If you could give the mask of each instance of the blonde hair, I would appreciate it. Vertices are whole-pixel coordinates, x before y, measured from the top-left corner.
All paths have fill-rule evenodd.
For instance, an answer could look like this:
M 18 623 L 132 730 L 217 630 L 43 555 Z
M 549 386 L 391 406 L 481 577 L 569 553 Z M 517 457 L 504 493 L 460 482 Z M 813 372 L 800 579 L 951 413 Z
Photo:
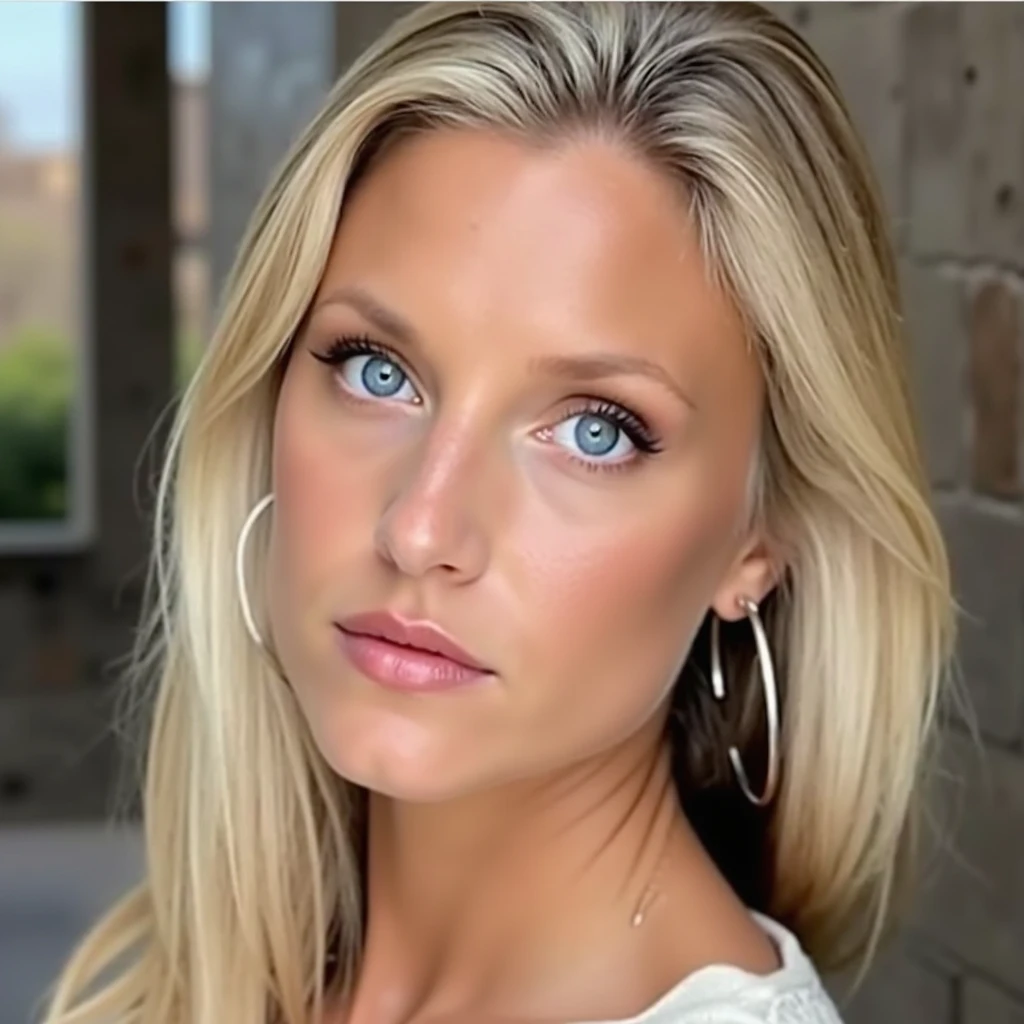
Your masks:
M 830 75 L 799 36 L 755 4 L 477 2 L 422 5 L 393 26 L 343 77 L 283 163 L 253 217 L 228 284 L 216 334 L 178 409 L 159 489 L 147 610 L 130 673 L 136 692 L 154 692 L 144 795 L 147 877 L 86 936 L 57 983 L 47 1024 L 245 1024 L 318 1020 L 327 988 L 350 985 L 362 941 L 361 795 L 327 770 L 289 689 L 245 633 L 233 573 L 233 551 L 246 514 L 268 489 L 272 415 L 284 359 L 323 272 L 346 188 L 397 138 L 439 127 L 502 131 L 527 141 L 555 144 L 576 132 L 614 139 L 680 184 L 715 279 L 734 296 L 763 364 L 768 396 L 753 513 L 786 558 L 787 574 L 764 607 L 784 686 L 781 789 L 768 814 L 755 820 L 763 909 L 789 924 L 823 965 L 874 948 L 915 835 L 917 796 L 953 625 L 947 559 L 929 501 L 911 410 L 894 264 L 876 184 Z M 673 736 L 684 803 L 734 787 L 707 709 L 688 695 L 702 685 L 680 685 Z M 731 686 L 742 690 L 744 710 L 727 728 L 749 764 L 758 764 L 762 732 L 748 630 L 727 631 Z M 743 872 L 732 867 L 712 814 L 699 828 L 740 890 Z M 264 531 L 256 530 L 249 578 L 259 578 Z M 332 953 L 338 958 L 332 981 L 323 968 Z M 702 650 L 694 648 L 694 674 L 702 675 Z

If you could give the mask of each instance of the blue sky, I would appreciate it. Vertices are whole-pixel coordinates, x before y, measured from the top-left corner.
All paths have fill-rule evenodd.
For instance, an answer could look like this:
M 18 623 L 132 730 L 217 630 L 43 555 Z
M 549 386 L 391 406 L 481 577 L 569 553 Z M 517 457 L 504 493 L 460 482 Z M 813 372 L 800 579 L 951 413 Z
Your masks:
M 4 113 L 6 134 L 13 147 L 40 149 L 63 147 L 78 140 L 80 122 L 81 6 L 72 0 L 0 0 L 0 109 Z M 209 65 L 209 5 L 205 0 L 175 0 L 167 5 L 169 21 L 169 64 L 176 73 L 192 75 L 207 73 Z

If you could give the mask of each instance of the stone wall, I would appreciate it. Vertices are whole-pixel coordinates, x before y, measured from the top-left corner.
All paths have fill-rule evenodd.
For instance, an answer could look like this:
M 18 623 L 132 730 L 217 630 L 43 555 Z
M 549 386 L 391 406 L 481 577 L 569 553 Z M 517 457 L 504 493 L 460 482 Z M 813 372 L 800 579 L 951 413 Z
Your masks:
M 920 415 L 937 508 L 950 546 L 958 598 L 963 608 L 958 674 L 974 711 L 949 724 L 939 820 L 942 843 L 922 888 L 912 928 L 881 962 L 849 1009 L 853 1024 L 1024 1024 L 1024 465 L 1024 3 L 836 3 L 773 5 L 804 34 L 833 70 L 872 153 L 891 213 L 900 256 Z

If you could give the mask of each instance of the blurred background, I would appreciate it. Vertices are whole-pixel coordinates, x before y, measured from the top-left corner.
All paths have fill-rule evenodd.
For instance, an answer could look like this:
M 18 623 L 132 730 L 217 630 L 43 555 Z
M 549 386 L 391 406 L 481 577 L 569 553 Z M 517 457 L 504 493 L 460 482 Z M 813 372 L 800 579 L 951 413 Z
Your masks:
M 117 664 L 129 648 L 141 593 L 155 465 L 145 445 L 166 426 L 165 412 L 201 353 L 219 286 L 250 209 L 273 166 L 338 73 L 407 3 L 81 3 L 0 1 L 0 1024 L 29 1024 L 38 998 L 76 936 L 141 870 L 137 833 L 107 825 L 121 760 L 110 711 Z M 862 3 L 770 4 L 806 36 L 834 70 L 876 162 L 899 246 L 917 396 L 936 501 L 953 556 L 958 596 L 965 610 L 959 660 L 977 723 L 953 717 L 945 726 L 944 847 L 933 857 L 908 930 L 897 938 L 847 1012 L 853 1024 L 1024 1024 L 1024 300 L 1024 3 Z

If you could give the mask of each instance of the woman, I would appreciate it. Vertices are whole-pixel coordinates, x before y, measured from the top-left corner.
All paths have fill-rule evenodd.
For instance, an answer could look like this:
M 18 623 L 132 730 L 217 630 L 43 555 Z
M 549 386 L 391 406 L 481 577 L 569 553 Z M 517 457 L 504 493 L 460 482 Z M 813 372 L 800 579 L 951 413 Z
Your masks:
M 158 681 L 144 795 L 148 877 L 86 938 L 58 986 L 48 1021 L 187 1024 L 602 1021 L 821 1024 L 839 1019 L 813 968 L 870 954 L 902 884 L 951 618 L 946 556 L 929 504 L 909 404 L 893 263 L 875 184 L 830 77 L 799 37 L 754 4 L 427 4 L 398 24 L 340 81 L 275 178 L 244 240 L 215 337 L 179 412 L 160 494 L 150 620 L 136 657 L 136 677 Z

